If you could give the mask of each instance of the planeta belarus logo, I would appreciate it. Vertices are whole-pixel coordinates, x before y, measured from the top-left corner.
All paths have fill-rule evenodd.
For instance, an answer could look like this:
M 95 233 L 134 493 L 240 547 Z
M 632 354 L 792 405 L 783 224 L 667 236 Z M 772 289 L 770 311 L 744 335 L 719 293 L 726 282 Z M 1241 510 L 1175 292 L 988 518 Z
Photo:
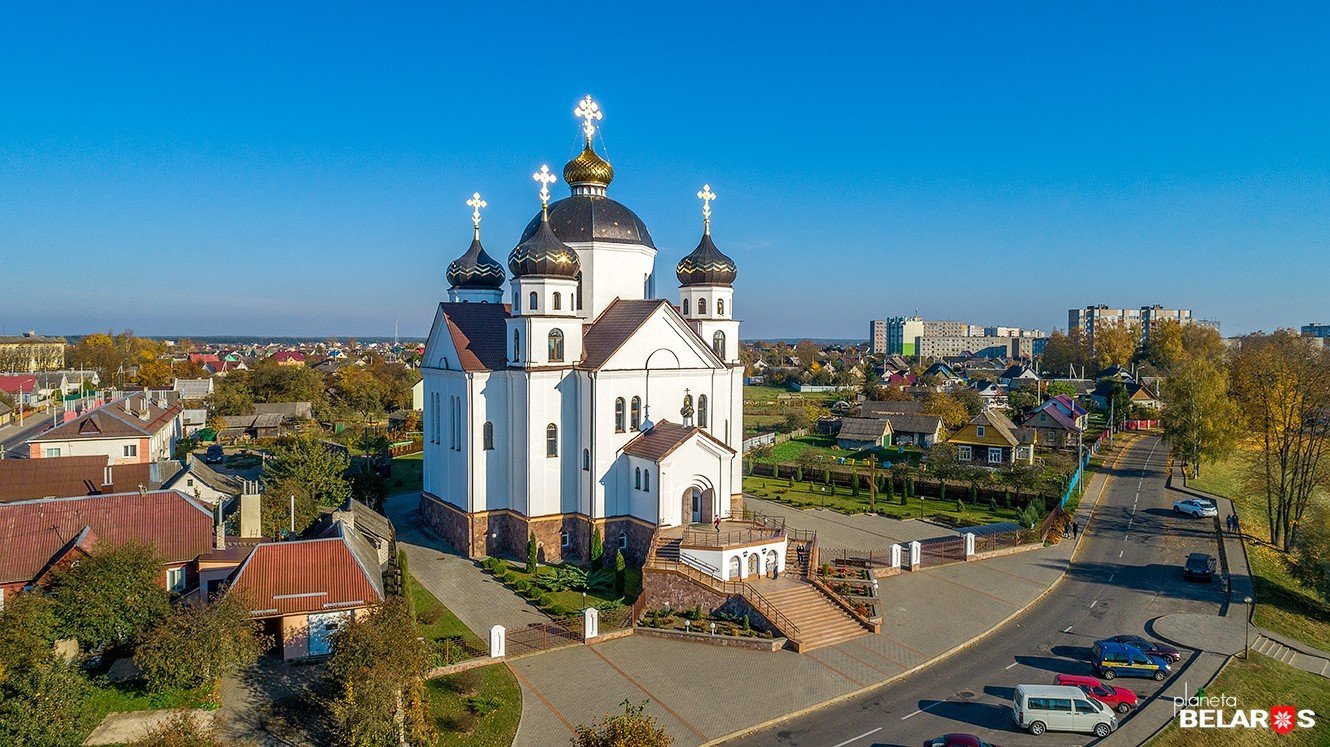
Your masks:
M 1174 698 L 1174 711 L 1179 727 L 1186 729 L 1268 729 L 1280 735 L 1286 735 L 1295 729 L 1311 729 L 1317 725 L 1317 714 L 1311 709 L 1298 709 L 1294 706 L 1280 705 L 1267 708 L 1243 708 L 1236 697 L 1231 695 L 1209 695 L 1200 689 L 1194 697 L 1186 697 L 1184 688 L 1184 696 Z

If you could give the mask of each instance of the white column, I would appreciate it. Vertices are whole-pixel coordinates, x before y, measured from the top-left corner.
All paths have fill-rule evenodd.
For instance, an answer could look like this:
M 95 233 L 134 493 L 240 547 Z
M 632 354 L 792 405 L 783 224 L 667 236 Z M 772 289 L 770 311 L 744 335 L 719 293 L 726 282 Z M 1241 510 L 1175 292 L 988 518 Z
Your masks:
M 505 655 L 506 647 L 506 629 L 501 625 L 496 625 L 490 628 L 490 658 L 500 658 Z
M 890 549 L 891 555 L 891 567 L 895 569 L 900 569 L 902 562 L 902 549 L 900 544 L 893 544 Z
M 918 541 L 913 541 L 909 543 L 910 553 L 910 566 L 911 570 L 917 570 L 919 566 L 921 557 L 921 543 Z
M 964 534 L 966 559 L 969 560 L 975 553 L 975 535 L 968 532 Z
M 593 607 L 584 608 L 584 640 L 589 640 L 598 636 L 598 609 Z

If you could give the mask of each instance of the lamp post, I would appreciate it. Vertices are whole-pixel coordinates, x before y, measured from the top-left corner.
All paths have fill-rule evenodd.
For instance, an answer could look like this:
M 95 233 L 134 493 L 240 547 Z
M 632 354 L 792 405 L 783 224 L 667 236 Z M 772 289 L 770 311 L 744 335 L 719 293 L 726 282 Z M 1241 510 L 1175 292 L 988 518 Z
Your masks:
M 1244 598 L 1244 604 L 1247 606 L 1246 617 L 1244 621 L 1244 660 L 1249 659 L 1249 647 L 1250 649 L 1249 637 L 1251 617 L 1253 609 L 1252 606 L 1252 599 L 1249 595 Z

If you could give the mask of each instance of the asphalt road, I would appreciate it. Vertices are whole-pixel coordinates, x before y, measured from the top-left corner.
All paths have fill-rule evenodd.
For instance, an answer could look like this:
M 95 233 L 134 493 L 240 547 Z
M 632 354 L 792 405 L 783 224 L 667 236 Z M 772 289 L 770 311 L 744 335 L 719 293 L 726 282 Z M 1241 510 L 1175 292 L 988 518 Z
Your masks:
M 1181 578 L 1181 565 L 1188 552 L 1219 553 L 1212 520 L 1176 517 L 1164 493 L 1166 449 L 1158 437 L 1146 437 L 1120 457 L 1106 486 L 1074 562 L 1050 595 L 974 646 L 890 685 L 731 742 L 736 745 L 784 745 L 788 747 L 880 747 L 917 744 L 949 732 L 974 733 L 995 745 L 1068 746 L 1092 743 L 1094 736 L 1051 732 L 1036 738 L 1015 728 L 1010 709 L 1010 696 L 1017 684 L 1051 684 L 1057 673 L 1094 675 L 1089 653 L 1094 641 L 1114 634 L 1133 633 L 1150 637 L 1147 622 L 1171 611 L 1216 612 L 1221 601 L 1220 584 L 1188 583 Z M 1144 698 L 1164 685 L 1150 679 L 1118 678 L 1113 684 L 1132 689 Z M 1175 673 L 1196 653 L 1184 651 L 1183 661 L 1172 665 Z
M 52 417 L 49 410 L 27 416 L 21 428 L 16 421 L 11 425 L 0 430 L 0 446 L 3 446 L 4 457 L 11 458 L 17 457 L 14 450 L 33 436 L 46 429 L 51 427 Z

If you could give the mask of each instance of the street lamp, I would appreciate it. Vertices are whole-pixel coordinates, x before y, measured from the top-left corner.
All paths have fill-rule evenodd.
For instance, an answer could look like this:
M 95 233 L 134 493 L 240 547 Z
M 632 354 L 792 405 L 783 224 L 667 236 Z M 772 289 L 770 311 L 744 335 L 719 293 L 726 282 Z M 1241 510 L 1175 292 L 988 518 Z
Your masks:
M 1247 607 L 1247 613 L 1244 623 L 1244 660 L 1249 659 L 1249 650 L 1250 646 L 1249 639 L 1251 617 L 1253 610 L 1252 605 L 1253 599 L 1249 596 L 1244 597 L 1244 603 Z

